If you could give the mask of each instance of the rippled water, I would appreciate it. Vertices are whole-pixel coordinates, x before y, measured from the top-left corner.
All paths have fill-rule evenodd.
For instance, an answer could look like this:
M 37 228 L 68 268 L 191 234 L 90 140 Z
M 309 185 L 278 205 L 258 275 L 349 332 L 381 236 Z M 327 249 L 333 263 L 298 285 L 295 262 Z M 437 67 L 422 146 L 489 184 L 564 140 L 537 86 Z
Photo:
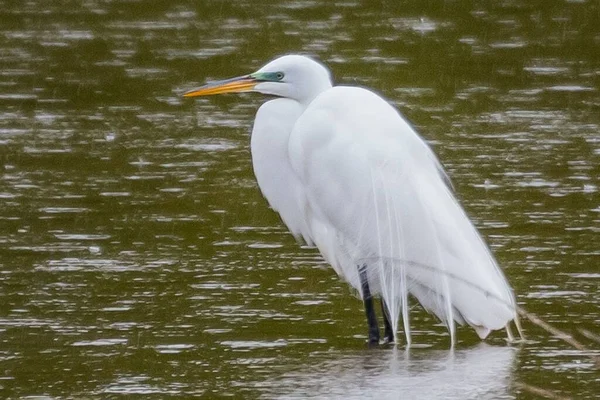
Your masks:
M 593 1 L 535 3 L 507 2 L 477 7 L 468 2 L 389 3 L 296 1 L 292 2 L 82 1 L 0 1 L 0 288 L 0 393 L 2 397 L 71 398 L 231 396 L 275 398 L 304 397 L 466 399 L 532 397 L 516 388 L 517 382 L 540 386 L 566 396 L 594 399 L 600 392 L 600 376 L 585 353 L 574 350 L 537 327 L 524 323 L 530 343 L 509 348 L 498 333 L 481 345 L 472 330 L 459 329 L 459 348 L 451 354 L 445 328 L 416 307 L 412 325 L 416 349 L 366 350 L 363 307 L 313 249 L 299 248 L 260 195 L 251 172 L 248 132 L 261 96 L 243 95 L 184 101 L 179 94 L 205 81 L 250 72 L 277 55 L 294 51 L 314 54 L 330 66 L 338 83 L 372 86 L 399 107 L 437 151 L 448 170 L 464 204 L 495 251 L 523 307 L 571 333 L 581 327 L 598 333 L 600 322 L 600 198 L 598 190 L 600 171 L 600 7 Z

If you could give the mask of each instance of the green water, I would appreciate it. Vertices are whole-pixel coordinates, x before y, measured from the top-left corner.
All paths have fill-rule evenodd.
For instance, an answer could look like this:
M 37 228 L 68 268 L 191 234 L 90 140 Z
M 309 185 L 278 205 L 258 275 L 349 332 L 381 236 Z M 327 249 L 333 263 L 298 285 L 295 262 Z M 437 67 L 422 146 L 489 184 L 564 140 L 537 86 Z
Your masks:
M 280 54 L 298 52 L 315 55 L 330 66 L 337 83 L 370 86 L 394 103 L 432 145 L 449 172 L 464 205 L 491 246 L 516 292 L 519 305 L 570 333 L 582 328 L 599 333 L 600 319 L 600 127 L 600 5 L 592 1 L 415 2 L 324 2 L 48 0 L 0 1 L 0 398 L 171 398 L 232 396 L 239 398 L 384 398 L 461 399 L 536 398 L 517 389 L 517 383 L 536 385 L 564 396 L 591 400 L 600 394 L 600 375 L 587 356 L 525 321 L 529 344 L 508 347 L 500 331 L 481 344 L 472 330 L 461 327 L 457 349 L 451 354 L 446 329 L 415 305 L 412 321 L 414 349 L 365 349 L 366 327 L 361 304 L 313 249 L 299 248 L 261 196 L 251 171 L 248 133 L 261 95 L 236 95 L 184 101 L 179 94 L 208 80 L 249 73 Z

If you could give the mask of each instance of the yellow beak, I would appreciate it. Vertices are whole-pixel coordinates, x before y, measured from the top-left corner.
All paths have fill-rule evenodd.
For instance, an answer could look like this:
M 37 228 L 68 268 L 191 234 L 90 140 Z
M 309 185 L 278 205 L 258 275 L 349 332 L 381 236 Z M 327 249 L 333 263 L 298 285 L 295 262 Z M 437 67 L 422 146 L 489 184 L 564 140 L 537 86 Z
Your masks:
M 209 83 L 203 86 L 184 93 L 183 97 L 192 97 L 213 95 L 227 93 L 235 93 L 251 91 L 258 83 L 257 80 L 249 75 L 242 76 L 233 78 Z

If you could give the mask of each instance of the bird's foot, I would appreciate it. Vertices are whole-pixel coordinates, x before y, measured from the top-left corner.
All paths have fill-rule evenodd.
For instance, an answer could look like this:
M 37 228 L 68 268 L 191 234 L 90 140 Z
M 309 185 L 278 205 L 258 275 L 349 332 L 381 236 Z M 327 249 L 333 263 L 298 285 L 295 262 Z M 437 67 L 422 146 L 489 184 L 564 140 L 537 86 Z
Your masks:
M 369 338 L 368 336 L 367 344 L 368 348 L 374 348 L 378 347 L 380 342 L 380 338 L 379 331 L 371 330 L 369 333 Z
M 394 338 L 393 335 L 389 335 L 387 333 L 384 337 L 382 344 L 385 345 L 391 344 L 395 344 Z
M 386 344 L 394 343 L 395 338 L 393 330 L 388 320 L 385 316 L 385 313 L 384 316 L 384 320 L 385 324 L 384 333 L 384 338 L 383 343 Z
M 384 337 L 383 340 L 376 339 L 374 338 L 366 340 L 367 348 L 371 349 L 384 348 L 395 345 L 394 339 L 389 337 Z

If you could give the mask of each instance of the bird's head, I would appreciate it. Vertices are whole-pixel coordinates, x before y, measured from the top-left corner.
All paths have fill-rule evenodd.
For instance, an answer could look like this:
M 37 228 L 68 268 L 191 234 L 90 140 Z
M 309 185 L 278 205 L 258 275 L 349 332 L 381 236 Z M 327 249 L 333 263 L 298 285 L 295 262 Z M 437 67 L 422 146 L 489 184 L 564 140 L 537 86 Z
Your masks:
M 330 73 L 326 67 L 308 57 L 299 55 L 286 55 L 273 60 L 254 73 L 224 80 L 209 83 L 199 88 L 186 92 L 183 97 L 192 97 L 237 92 L 255 92 L 293 99 L 308 104 L 320 93 L 332 87 Z

